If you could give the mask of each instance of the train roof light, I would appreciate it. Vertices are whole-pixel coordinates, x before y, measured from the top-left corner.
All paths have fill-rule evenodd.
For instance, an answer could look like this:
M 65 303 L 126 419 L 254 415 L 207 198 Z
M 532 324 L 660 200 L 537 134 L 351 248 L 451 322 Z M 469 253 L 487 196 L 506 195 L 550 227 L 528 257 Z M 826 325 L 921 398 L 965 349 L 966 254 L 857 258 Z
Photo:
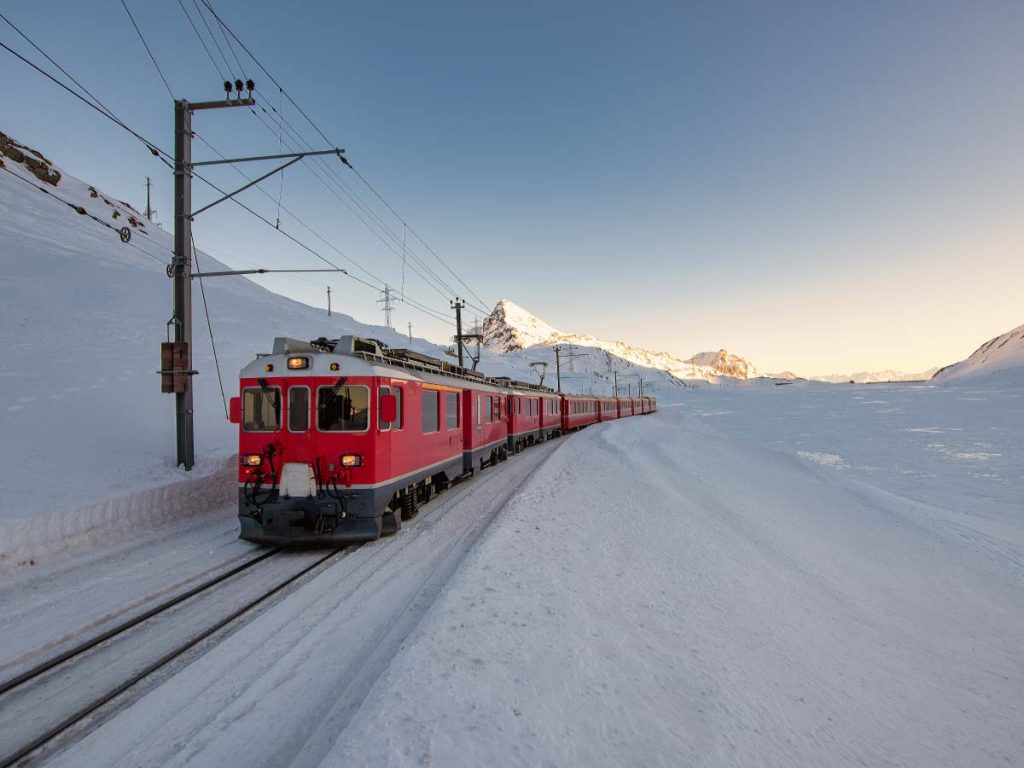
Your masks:
M 287 367 L 291 370 L 296 370 L 307 369 L 309 366 L 309 358 L 305 357 L 289 357 L 287 360 Z

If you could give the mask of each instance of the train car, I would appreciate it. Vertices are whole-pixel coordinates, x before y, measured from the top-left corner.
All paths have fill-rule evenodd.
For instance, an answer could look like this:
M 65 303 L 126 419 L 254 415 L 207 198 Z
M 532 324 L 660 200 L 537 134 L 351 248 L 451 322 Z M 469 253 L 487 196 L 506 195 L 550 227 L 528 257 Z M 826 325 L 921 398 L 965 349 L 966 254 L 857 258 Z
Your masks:
M 562 435 L 562 422 L 561 397 L 558 393 L 551 392 L 540 395 L 540 422 L 541 440 L 554 438 Z
M 598 419 L 601 422 L 612 420 L 618 418 L 618 407 L 617 400 L 613 397 L 597 397 Z
M 598 422 L 599 418 L 598 411 L 598 398 L 591 396 L 562 395 L 562 419 L 563 431 L 567 432 Z
M 508 428 L 507 448 L 510 453 L 517 453 L 528 447 L 546 439 L 545 431 L 542 427 L 542 403 L 546 400 L 558 399 L 550 389 L 532 384 L 504 379 L 499 379 L 495 381 L 508 383 L 509 391 L 507 398 Z
M 507 390 L 484 381 L 468 384 L 463 397 L 463 422 L 465 426 L 463 432 L 463 444 L 464 472 L 470 472 L 490 466 L 507 459 L 508 455 L 507 437 L 508 433 L 508 424 L 506 413 Z
M 633 404 L 631 399 L 627 398 L 618 398 L 618 412 L 620 418 L 628 417 L 633 415 Z
M 409 519 L 437 487 L 443 488 L 465 472 L 464 401 L 488 387 L 454 371 L 447 363 L 403 350 L 386 350 L 376 342 L 349 336 L 336 340 L 301 341 L 276 338 L 273 353 L 259 357 L 242 370 L 239 396 L 231 401 L 231 420 L 240 424 L 239 514 L 242 539 L 267 544 L 364 542 L 400 529 L 402 519 Z M 470 441 L 470 456 L 482 446 Z

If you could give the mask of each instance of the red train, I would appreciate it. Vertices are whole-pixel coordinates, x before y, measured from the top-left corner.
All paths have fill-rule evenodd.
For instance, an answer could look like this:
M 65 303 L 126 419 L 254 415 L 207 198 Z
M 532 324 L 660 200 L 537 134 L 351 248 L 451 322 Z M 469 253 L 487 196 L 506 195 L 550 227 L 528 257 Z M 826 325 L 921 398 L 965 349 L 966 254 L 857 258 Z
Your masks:
M 563 395 L 544 387 L 503 379 L 495 379 L 409 350 L 389 349 L 377 341 L 349 336 L 336 340 L 320 339 L 310 342 L 278 337 L 272 354 L 259 356 L 241 371 L 240 397 L 231 398 L 231 422 L 240 424 L 239 514 L 242 539 L 265 544 L 327 544 L 372 540 L 397 531 L 432 494 L 527 447 L 593 423 L 655 411 L 655 398 L 621 398 Z

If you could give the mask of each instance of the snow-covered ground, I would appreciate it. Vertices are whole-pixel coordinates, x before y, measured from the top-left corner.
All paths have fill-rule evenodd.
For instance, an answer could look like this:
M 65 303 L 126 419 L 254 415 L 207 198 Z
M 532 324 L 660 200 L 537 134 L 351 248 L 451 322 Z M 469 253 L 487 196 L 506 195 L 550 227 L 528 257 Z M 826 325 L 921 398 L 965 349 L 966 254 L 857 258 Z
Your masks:
M 523 455 L 432 503 L 440 505 L 396 536 L 359 549 L 151 690 L 53 761 L 55 765 L 325 765 L 1003 766 L 1024 764 L 1024 475 L 1024 393 L 1010 388 L 794 385 L 783 387 L 691 391 L 690 401 L 652 416 L 603 424 Z

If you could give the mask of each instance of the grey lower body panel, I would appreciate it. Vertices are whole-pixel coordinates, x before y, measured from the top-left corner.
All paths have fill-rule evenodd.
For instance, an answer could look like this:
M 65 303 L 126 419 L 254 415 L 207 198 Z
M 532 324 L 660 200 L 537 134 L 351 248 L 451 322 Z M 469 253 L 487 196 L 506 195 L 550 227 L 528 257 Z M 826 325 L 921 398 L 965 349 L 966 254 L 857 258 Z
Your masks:
M 422 481 L 440 475 L 449 480 L 463 472 L 463 457 L 459 455 L 442 465 L 425 471 L 423 475 L 412 475 L 372 488 L 348 488 L 340 486 L 320 491 L 315 497 L 282 497 L 277 490 L 263 490 L 254 496 L 251 491 L 239 487 L 239 505 L 240 539 L 270 545 L 328 545 L 372 541 L 380 537 L 382 530 L 382 518 L 396 492 Z

